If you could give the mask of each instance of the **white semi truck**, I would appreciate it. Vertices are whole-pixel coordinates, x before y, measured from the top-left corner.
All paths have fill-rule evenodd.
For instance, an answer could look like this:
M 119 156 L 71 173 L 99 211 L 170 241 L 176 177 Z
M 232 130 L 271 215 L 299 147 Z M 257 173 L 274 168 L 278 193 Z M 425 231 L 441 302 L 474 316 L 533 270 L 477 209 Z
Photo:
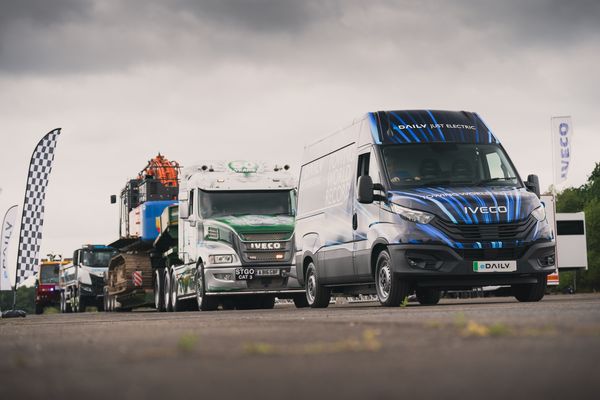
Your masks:
M 295 278 L 296 274 L 293 259 L 293 242 L 296 201 L 295 180 L 288 167 L 259 162 L 237 161 L 207 161 L 181 170 L 178 163 L 169 161 L 159 154 L 136 178 L 128 181 L 120 196 L 120 238 L 110 245 L 120 251 L 109 264 L 104 295 L 106 311 L 129 310 L 136 307 L 155 306 L 159 311 L 214 310 L 220 306 L 225 309 L 272 308 L 276 297 L 293 299 L 297 307 L 307 306 L 303 290 Z M 111 202 L 117 203 L 116 196 L 112 196 Z
M 276 297 L 293 299 L 298 307 L 307 306 L 303 290 L 296 279 L 295 266 L 293 262 L 293 242 L 296 201 L 295 194 L 295 179 L 289 172 L 289 166 L 270 165 L 262 162 L 234 161 L 208 161 L 182 170 L 179 184 L 178 263 L 165 269 L 163 276 L 155 280 L 159 285 L 157 292 L 163 292 L 162 304 L 158 304 L 160 309 L 171 310 L 187 309 L 185 302 L 191 301 L 201 310 L 214 310 L 220 305 L 225 309 L 272 308 Z M 175 249 L 171 249 L 164 255 L 169 256 Z

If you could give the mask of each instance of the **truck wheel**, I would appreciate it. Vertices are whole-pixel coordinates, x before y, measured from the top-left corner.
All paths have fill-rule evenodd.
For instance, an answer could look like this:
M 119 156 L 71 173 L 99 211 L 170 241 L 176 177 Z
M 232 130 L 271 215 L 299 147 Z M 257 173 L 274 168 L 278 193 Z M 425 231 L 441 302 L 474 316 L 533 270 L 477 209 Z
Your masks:
M 171 276 L 170 271 L 168 268 L 164 270 L 163 279 L 164 284 L 163 291 L 164 305 L 165 311 L 169 312 L 173 311 L 171 301 Z
M 222 306 L 223 310 L 234 310 L 236 305 L 234 299 L 230 298 L 224 298 L 222 301 Z
M 64 292 L 63 290 L 60 294 L 60 313 L 64 313 L 66 312 L 65 307 L 65 299 Z
M 103 290 L 103 311 L 107 312 L 111 310 L 109 310 L 108 297 L 108 291 L 107 287 L 104 287 Z
M 270 295 L 266 295 L 261 297 L 259 303 L 261 309 L 273 309 L 275 305 L 275 296 Z
M 170 300 L 172 311 L 177 312 L 182 310 L 179 303 L 177 298 L 178 294 L 178 283 L 173 270 L 170 276 Z
M 219 301 L 213 297 L 206 296 L 206 292 L 204 282 L 203 264 L 199 264 L 196 269 L 195 284 L 195 288 L 197 304 L 199 311 L 213 311 L 218 309 Z
M 77 297 L 77 301 L 78 309 L 76 312 L 78 312 L 82 313 L 86 312 L 87 303 L 87 299 L 84 297 L 80 295 L 82 294 L 78 291 Z
M 514 296 L 518 301 L 523 302 L 535 302 L 539 301 L 544 297 L 547 284 L 547 275 L 542 277 L 538 277 L 538 282 L 533 284 L 529 284 L 513 285 L 512 287 Z
M 331 290 L 319 284 L 319 282 L 316 267 L 312 261 L 308 266 L 306 274 L 306 298 L 308 305 L 312 308 L 324 308 L 328 307 L 331 297 Z
M 387 250 L 383 250 L 377 258 L 375 280 L 378 299 L 383 306 L 392 307 L 399 306 L 402 301 L 409 295 L 410 286 L 407 281 L 395 277 L 392 270 L 391 259 Z
M 309 306 L 305 293 L 300 295 L 296 295 L 293 297 L 293 301 L 295 305 L 296 308 L 305 308 Z
M 43 305 L 37 304 L 35 304 L 35 314 L 38 315 L 43 314 L 44 309 Z
M 163 291 L 164 285 L 164 275 L 162 269 L 156 269 L 154 273 L 154 294 L 155 306 L 156 310 L 160 312 L 165 311 L 164 302 L 164 295 Z
M 418 302 L 422 305 L 435 305 L 439 302 L 441 295 L 441 291 L 437 289 L 433 288 L 418 288 L 416 291 L 416 295 Z

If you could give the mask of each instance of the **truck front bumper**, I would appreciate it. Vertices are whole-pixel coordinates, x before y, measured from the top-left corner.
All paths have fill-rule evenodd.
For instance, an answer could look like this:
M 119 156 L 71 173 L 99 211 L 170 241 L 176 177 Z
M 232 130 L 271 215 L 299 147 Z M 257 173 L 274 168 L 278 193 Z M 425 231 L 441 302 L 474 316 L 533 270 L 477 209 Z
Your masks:
M 514 251 L 515 257 L 510 257 L 511 249 L 491 249 L 499 251 L 490 251 L 482 250 L 477 254 L 478 249 L 463 251 L 440 245 L 390 245 L 389 248 L 394 274 L 402 278 L 414 280 L 415 284 L 420 287 L 459 288 L 468 288 L 484 286 L 536 283 L 539 279 L 555 271 L 555 244 L 551 242 L 540 242 L 529 246 L 522 252 Z M 475 272 L 473 268 L 473 261 L 501 261 L 504 260 L 517 261 L 517 270 L 513 272 Z
M 252 294 L 278 294 L 301 293 L 304 291 L 296 279 L 291 276 L 295 276 L 295 265 L 270 265 L 264 266 L 251 267 L 256 270 L 263 269 L 276 269 L 281 270 L 277 276 L 254 276 L 253 279 L 236 279 L 236 270 L 241 268 L 246 270 L 248 267 L 237 266 L 235 267 L 212 267 L 204 269 L 204 276 L 206 295 Z

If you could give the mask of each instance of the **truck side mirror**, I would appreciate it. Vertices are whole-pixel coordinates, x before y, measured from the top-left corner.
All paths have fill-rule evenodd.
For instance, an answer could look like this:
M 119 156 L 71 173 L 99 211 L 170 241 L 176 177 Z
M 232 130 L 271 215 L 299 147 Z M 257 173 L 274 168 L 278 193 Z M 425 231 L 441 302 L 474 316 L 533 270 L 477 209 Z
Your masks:
M 111 195 L 110 198 L 110 202 L 111 204 L 115 204 L 117 201 L 117 196 L 115 195 Z
M 180 200 L 178 209 L 179 211 L 179 217 L 182 219 L 187 219 L 189 215 L 188 214 L 188 201 L 186 200 Z
M 374 199 L 374 193 L 373 195 L 374 187 L 373 182 L 371 177 L 367 175 L 359 176 L 357 192 L 358 196 L 358 202 L 364 204 L 368 204 L 373 203 Z
M 540 188 L 539 179 L 537 175 L 531 174 L 529 176 L 528 174 L 527 182 L 526 180 L 525 185 L 528 191 L 535 193 L 538 198 L 540 198 Z
M 78 256 L 79 252 L 79 250 L 76 250 L 73 254 L 73 264 L 74 266 L 78 266 L 79 264 Z

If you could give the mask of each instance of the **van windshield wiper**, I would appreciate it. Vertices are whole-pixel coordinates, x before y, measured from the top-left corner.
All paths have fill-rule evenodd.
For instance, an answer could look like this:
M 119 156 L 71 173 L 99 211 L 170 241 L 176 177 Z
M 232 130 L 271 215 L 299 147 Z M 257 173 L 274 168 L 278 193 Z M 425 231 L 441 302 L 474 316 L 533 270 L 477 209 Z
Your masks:
M 512 181 L 518 179 L 515 177 L 497 177 L 493 178 L 480 180 L 477 184 L 479 186 L 483 185 L 483 184 L 496 182 L 501 181 Z

